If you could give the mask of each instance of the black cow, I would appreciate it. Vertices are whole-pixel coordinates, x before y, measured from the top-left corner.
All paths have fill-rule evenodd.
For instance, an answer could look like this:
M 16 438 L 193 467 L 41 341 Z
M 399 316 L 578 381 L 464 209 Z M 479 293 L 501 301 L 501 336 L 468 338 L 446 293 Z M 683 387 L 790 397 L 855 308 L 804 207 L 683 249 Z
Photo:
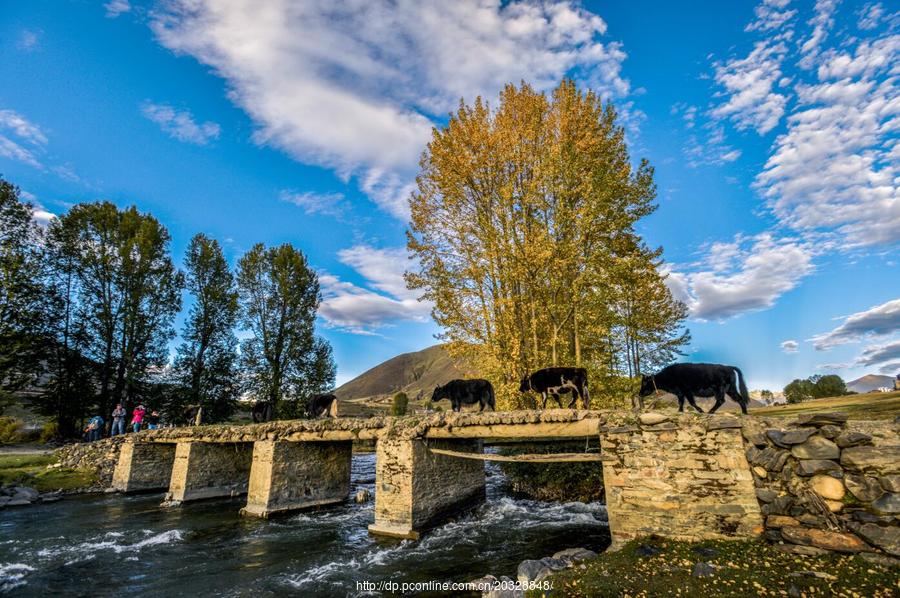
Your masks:
M 183 408 L 179 422 L 179 423 L 190 426 L 199 425 L 202 423 L 202 406 L 198 405 L 188 405 Z
M 564 407 L 559 394 L 572 393 L 572 399 L 567 408 L 573 408 L 580 397 L 584 409 L 589 409 L 588 377 L 586 369 L 582 368 L 556 367 L 550 367 L 539 370 L 523 378 L 520 385 L 520 392 L 526 392 L 533 391 L 542 394 L 542 409 L 546 409 L 548 395 L 553 396 L 560 408 Z
M 330 412 L 332 404 L 338 398 L 333 394 L 317 394 L 310 397 L 307 407 L 307 416 L 311 419 L 315 419 L 326 415 Z
M 670 392 L 678 398 L 680 412 L 684 410 L 685 400 L 700 413 L 704 412 L 695 404 L 694 396 L 715 396 L 716 402 L 708 413 L 714 413 L 725 401 L 724 397 L 726 393 L 740 405 L 742 412 L 746 415 L 749 395 L 741 370 L 737 367 L 717 364 L 693 364 L 688 363 L 670 365 L 654 375 L 643 375 L 638 399 L 640 408 L 643 408 L 643 397 L 662 391 Z
M 251 418 L 254 423 L 261 423 L 270 421 L 273 417 L 273 404 L 269 401 L 255 401 L 251 409 Z
M 470 379 L 466 380 L 456 379 L 434 389 L 431 399 L 432 403 L 446 398 L 451 401 L 453 411 L 459 412 L 463 404 L 471 404 L 480 403 L 479 411 L 483 411 L 486 406 L 495 411 L 495 400 L 493 387 L 489 381 L 482 379 Z

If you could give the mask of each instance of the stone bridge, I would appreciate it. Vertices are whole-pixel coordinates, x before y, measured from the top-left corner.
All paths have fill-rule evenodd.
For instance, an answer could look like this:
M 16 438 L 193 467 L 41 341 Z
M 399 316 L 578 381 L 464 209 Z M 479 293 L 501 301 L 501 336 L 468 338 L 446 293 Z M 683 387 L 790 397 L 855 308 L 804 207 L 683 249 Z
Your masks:
M 485 471 L 483 461 L 431 452 L 437 450 L 481 453 L 484 445 L 538 439 L 599 438 L 610 530 L 615 546 L 640 535 L 655 534 L 682 539 L 747 537 L 762 534 L 763 521 L 741 432 L 742 420 L 728 416 L 664 416 L 646 413 L 640 419 L 625 412 L 553 410 L 479 413 L 437 413 L 421 417 L 292 421 L 240 426 L 207 426 L 164 429 L 134 434 L 123 444 L 113 478 L 113 488 L 125 492 L 168 489 L 167 502 L 173 504 L 200 499 L 247 494 L 243 514 L 264 517 L 283 512 L 348 500 L 352 446 L 354 440 L 376 440 L 375 520 L 369 527 L 370 533 L 412 538 L 452 514 L 485 498 Z

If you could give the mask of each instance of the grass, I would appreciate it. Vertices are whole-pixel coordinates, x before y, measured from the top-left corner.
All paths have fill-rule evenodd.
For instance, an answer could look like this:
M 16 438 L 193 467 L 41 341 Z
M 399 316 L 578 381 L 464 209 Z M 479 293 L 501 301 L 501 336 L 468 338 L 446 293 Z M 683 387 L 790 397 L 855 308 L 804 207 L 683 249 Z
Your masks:
M 708 541 L 696 543 L 679 542 L 657 538 L 648 538 L 627 543 L 619 552 L 605 553 L 585 563 L 586 569 L 573 568 L 559 573 L 547 579 L 552 583 L 552 591 L 530 591 L 528 596 L 630 596 L 634 598 L 659 596 L 712 597 L 789 596 L 864 596 L 873 598 L 895 596 L 900 592 L 900 570 L 868 562 L 857 556 L 833 555 L 810 557 L 786 554 L 761 541 Z M 699 562 L 710 563 L 716 570 L 708 577 L 693 577 L 693 567 Z
M 850 419 L 867 420 L 892 420 L 900 414 L 900 391 L 885 393 L 871 393 L 816 399 L 800 403 L 774 406 L 750 410 L 753 415 L 785 417 L 792 417 L 803 413 L 822 412 L 839 412 L 846 413 Z
M 67 468 L 47 468 L 56 461 L 53 455 L 21 455 L 9 454 L 0 456 L 0 485 L 7 485 L 11 484 L 29 486 L 41 492 L 48 492 L 58 490 L 71 490 L 91 486 L 96 480 L 94 475 L 86 471 Z

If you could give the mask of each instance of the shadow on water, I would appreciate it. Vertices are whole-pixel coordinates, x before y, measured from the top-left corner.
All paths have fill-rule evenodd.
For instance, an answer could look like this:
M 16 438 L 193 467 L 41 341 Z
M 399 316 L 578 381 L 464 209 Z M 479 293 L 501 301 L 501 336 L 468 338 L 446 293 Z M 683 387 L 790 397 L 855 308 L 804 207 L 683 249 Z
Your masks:
M 430 580 L 467 581 L 488 573 L 513 576 L 520 560 L 547 556 L 561 549 L 580 545 L 598 551 L 610 544 L 604 506 L 599 503 L 543 503 L 515 497 L 506 492 L 498 466 L 488 463 L 487 501 L 476 509 L 429 532 L 416 542 L 370 537 L 366 526 L 374 520 L 374 502 L 358 505 L 349 500 L 344 504 L 271 520 L 239 517 L 243 499 L 205 501 L 173 509 L 159 508 L 161 495 L 100 495 L 71 498 L 58 503 L 2 512 L 0 519 L 0 592 L 24 596 L 104 596 L 132 593 L 151 596 L 203 595 L 244 596 L 309 595 L 340 596 L 365 594 L 357 588 L 357 581 L 425 582 Z M 354 454 L 351 489 L 374 488 L 374 454 Z

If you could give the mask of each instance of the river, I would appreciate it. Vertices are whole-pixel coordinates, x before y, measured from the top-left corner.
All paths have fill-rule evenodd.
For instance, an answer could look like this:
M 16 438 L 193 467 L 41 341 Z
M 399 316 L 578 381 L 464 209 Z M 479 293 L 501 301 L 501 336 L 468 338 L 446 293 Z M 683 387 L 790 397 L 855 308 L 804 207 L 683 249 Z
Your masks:
M 343 596 L 367 595 L 357 588 L 357 581 L 468 581 L 486 574 L 514 576 L 518 562 L 528 558 L 540 558 L 569 547 L 585 547 L 599 552 L 610 543 L 605 508 L 601 503 L 544 503 L 515 497 L 506 492 L 499 466 L 487 462 L 487 501 L 480 507 L 423 535 L 420 541 L 400 541 L 369 536 L 366 526 L 373 521 L 373 501 L 360 505 L 352 502 L 266 521 L 238 515 L 243 499 L 198 502 L 171 509 L 159 508 L 161 495 L 92 495 L 68 498 L 60 502 L 0 512 L 0 593 L 21 596 L 109 596 L 133 592 L 144 596 L 265 596 L 288 595 Z M 374 488 L 375 455 L 362 453 L 353 456 L 351 489 Z

